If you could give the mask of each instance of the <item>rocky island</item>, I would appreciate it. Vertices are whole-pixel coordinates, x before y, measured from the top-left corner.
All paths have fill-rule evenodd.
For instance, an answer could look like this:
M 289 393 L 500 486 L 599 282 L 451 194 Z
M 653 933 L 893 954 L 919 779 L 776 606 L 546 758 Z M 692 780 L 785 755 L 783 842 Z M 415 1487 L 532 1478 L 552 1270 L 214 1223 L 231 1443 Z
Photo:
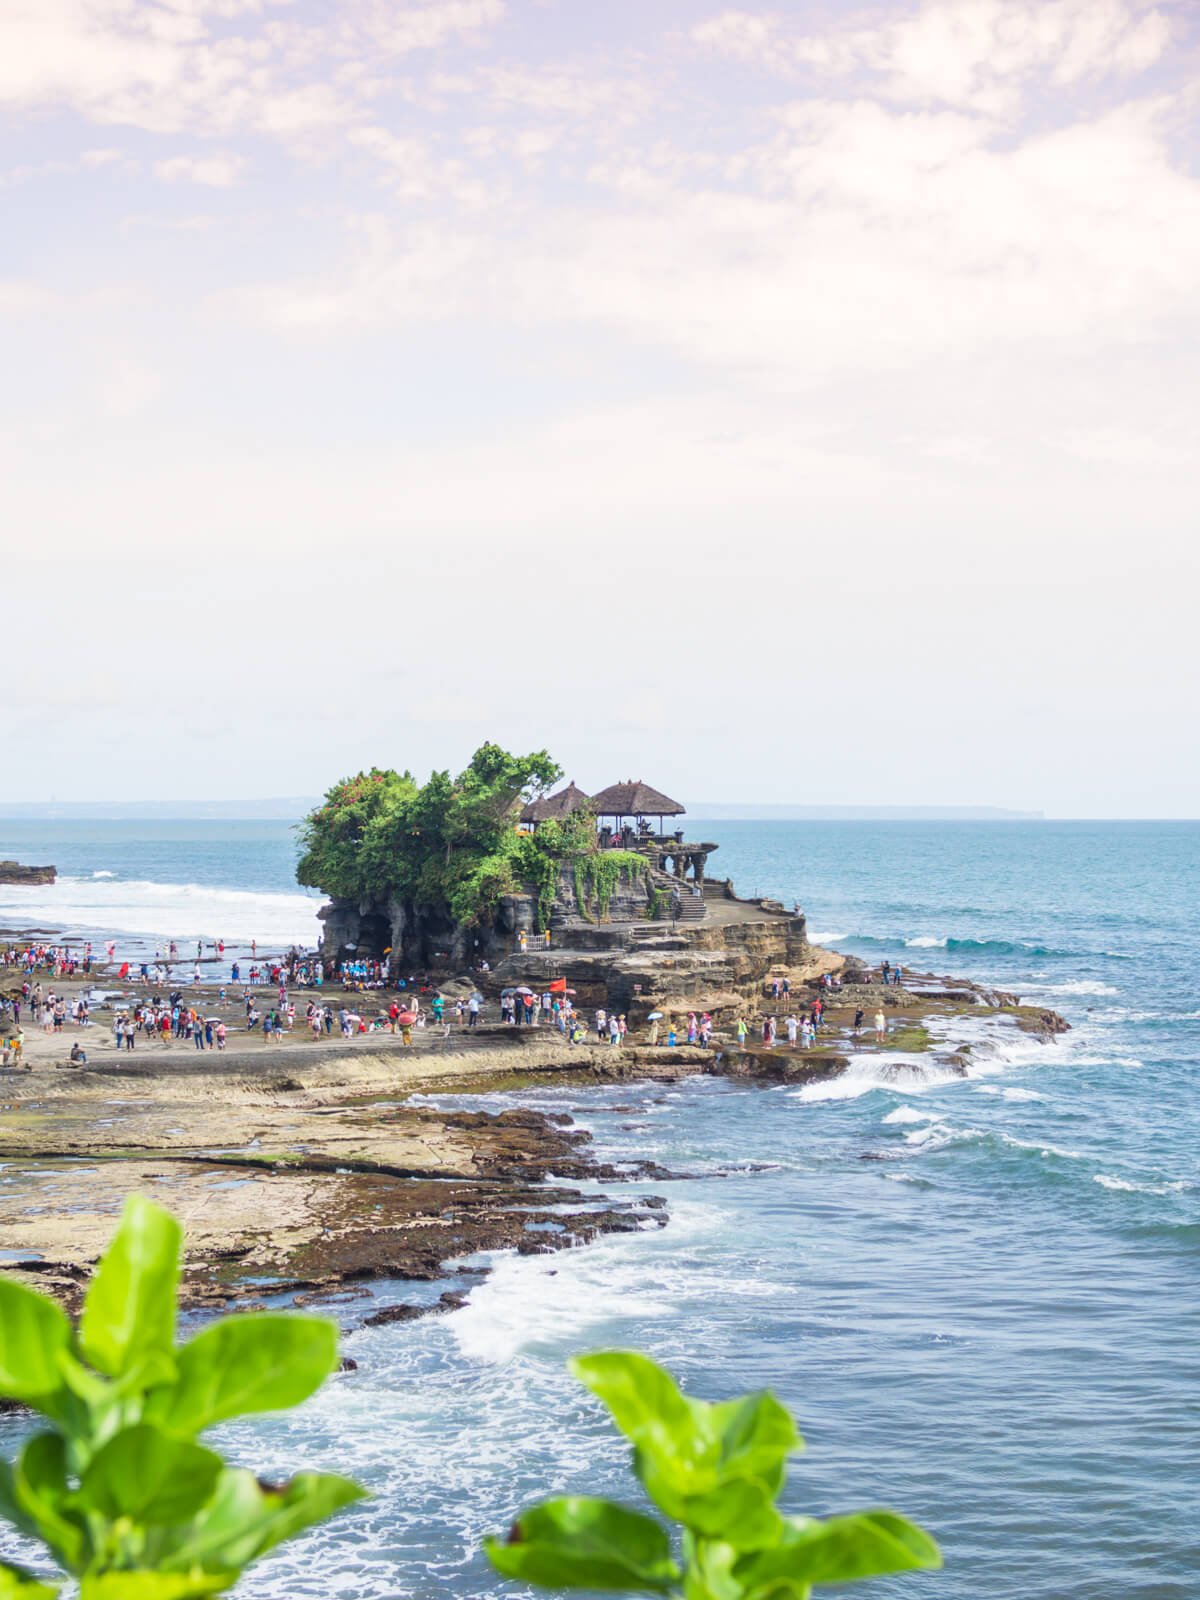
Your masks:
M 337 785 L 303 825 L 299 880 L 329 892 L 320 956 L 290 967 L 294 983 L 320 965 L 320 988 L 294 987 L 298 1024 L 278 1042 L 246 1031 L 239 995 L 227 1002 L 214 984 L 172 983 L 211 1020 L 228 1021 L 229 1047 L 218 1054 L 146 1033 L 133 1051 L 118 1048 L 106 1022 L 152 994 L 101 975 L 82 1063 L 71 1064 L 64 1036 L 28 1029 L 20 1071 L 6 1074 L 0 1126 L 0 1263 L 74 1305 L 126 1192 L 139 1188 L 167 1201 L 188 1223 L 186 1301 L 198 1309 L 233 1299 L 355 1297 L 373 1320 L 451 1309 L 464 1283 L 460 1258 L 496 1247 L 538 1253 L 667 1222 L 663 1197 L 637 1188 L 674 1177 L 647 1161 L 613 1170 L 589 1151 L 590 1138 L 564 1115 L 443 1109 L 413 1097 L 517 1087 L 551 1077 L 566 1084 L 637 1078 L 668 1084 L 698 1072 L 802 1084 L 871 1061 L 885 1074 L 962 1073 L 991 1046 L 980 1028 L 1023 1031 L 1048 1042 L 1066 1025 L 1054 1013 L 966 981 L 926 974 L 888 983 L 856 958 L 810 944 L 803 912 L 766 898 L 745 899 L 707 870 L 716 845 L 667 826 L 683 809 L 647 783 L 617 783 L 589 798 L 572 785 L 551 793 L 560 773 L 544 751 L 521 759 L 485 745 L 457 777 L 435 772 L 426 784 L 378 768 Z M 512 1027 L 498 1018 L 502 993 L 559 994 L 589 1022 L 597 1008 L 626 1018 L 624 1043 L 573 1042 L 554 1026 Z M 797 1051 L 762 1026 L 771 1013 L 806 1012 L 820 999 L 825 1013 L 813 1048 Z M 410 1006 L 442 996 L 448 1020 L 399 1035 L 385 1019 L 399 982 Z M 362 1016 L 361 1032 L 316 1036 L 301 1020 L 308 999 Z M 707 1013 L 715 1025 L 709 1049 L 686 1046 L 687 1017 Z M 397 1283 L 448 1283 L 440 1299 L 396 1300 Z M 887 1014 L 884 1038 L 853 1029 L 857 1011 Z M 483 997 L 476 1026 L 464 1026 L 452 1008 L 474 993 Z M 620 1187 L 616 1196 L 574 1188 L 582 1178 Z M 358 988 L 354 969 L 368 963 L 379 989 Z M 69 997 L 90 984 L 57 981 L 54 990 Z M 263 1009 L 275 994 L 263 973 Z

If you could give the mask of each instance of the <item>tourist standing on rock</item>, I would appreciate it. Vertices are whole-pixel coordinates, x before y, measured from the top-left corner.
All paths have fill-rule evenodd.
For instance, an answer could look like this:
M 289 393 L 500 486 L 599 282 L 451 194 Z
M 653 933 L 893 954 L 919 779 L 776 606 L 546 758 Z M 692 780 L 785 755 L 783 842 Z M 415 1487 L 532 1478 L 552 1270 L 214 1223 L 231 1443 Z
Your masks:
M 609 1018 L 608 1024 L 609 1038 L 610 1047 L 619 1045 L 620 1039 L 620 1026 L 617 1014 L 613 1013 Z
M 468 1027 L 473 1028 L 477 1027 L 480 1009 L 480 996 L 473 992 L 469 998 L 467 1007 L 468 1013 Z
M 743 1017 L 739 1016 L 736 1023 L 736 1030 L 739 1049 L 745 1050 L 746 1046 L 745 1042 L 748 1031 L 748 1025 Z
M 789 1045 L 792 1049 L 796 1049 L 798 1031 L 799 1025 L 798 1020 L 794 1014 L 790 1014 L 786 1020 L 785 1024 L 788 1037 Z
M 890 962 L 886 958 L 882 964 L 881 974 L 883 982 L 885 986 L 889 985 L 891 980 Z
M 652 1046 L 656 1045 L 658 1041 L 658 1019 L 656 1018 L 650 1022 L 648 1030 L 647 1039 L 648 1044 Z
M 877 1043 L 885 1041 L 887 1029 L 886 1018 L 882 1010 L 879 1010 L 874 1017 L 874 1024 Z
M 607 1015 L 604 1008 L 598 1008 L 595 1014 L 595 1020 L 597 1036 L 598 1041 L 603 1043 L 606 1035 L 607 1027 Z
M 854 1021 L 853 1032 L 855 1037 L 860 1037 L 862 1033 L 862 1026 L 864 1018 L 864 1009 L 860 1006 L 856 1009 Z

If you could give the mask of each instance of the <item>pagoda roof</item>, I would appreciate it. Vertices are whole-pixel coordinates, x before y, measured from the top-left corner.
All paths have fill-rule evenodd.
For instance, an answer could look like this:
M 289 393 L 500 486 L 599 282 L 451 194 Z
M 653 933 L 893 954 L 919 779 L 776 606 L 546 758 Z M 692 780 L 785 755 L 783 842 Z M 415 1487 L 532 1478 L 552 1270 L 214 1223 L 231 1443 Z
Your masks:
M 592 796 L 591 804 L 598 815 L 629 816 L 672 816 L 684 814 L 686 808 L 641 780 L 631 781 L 614 784 Z
M 575 812 L 592 803 L 590 797 L 576 786 L 573 779 L 566 787 L 554 794 L 540 797 L 524 807 L 518 819 L 523 823 L 538 823 L 549 820 L 558 820 Z

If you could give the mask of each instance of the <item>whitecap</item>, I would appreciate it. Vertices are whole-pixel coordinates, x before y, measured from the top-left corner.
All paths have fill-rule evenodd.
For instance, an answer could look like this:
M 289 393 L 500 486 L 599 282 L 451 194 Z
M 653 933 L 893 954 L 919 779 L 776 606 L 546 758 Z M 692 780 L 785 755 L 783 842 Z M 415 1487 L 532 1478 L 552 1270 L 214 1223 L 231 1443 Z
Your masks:
M 1098 981 L 1081 979 L 1058 983 L 1026 983 L 1023 988 L 1040 994 L 1094 996 L 1115 996 L 1121 992 L 1117 987 Z
M 1196 1188 L 1195 1184 L 1187 1180 L 1173 1180 L 1160 1183 L 1139 1183 L 1105 1174 L 1094 1174 L 1093 1181 L 1105 1188 L 1113 1191 L 1132 1192 L 1150 1195 L 1161 1196 L 1171 1193 L 1180 1193 Z
M 893 1110 L 882 1119 L 885 1124 L 894 1124 L 933 1121 L 933 1114 L 922 1112 L 910 1106 L 904 1105 Z
M 930 936 L 918 936 L 903 940 L 905 947 L 912 948 L 945 948 L 948 942 L 946 938 L 941 938 Z
M 811 1082 L 789 1092 L 790 1097 L 807 1103 L 850 1100 L 880 1089 L 893 1093 L 920 1094 L 932 1088 L 959 1081 L 960 1074 L 928 1064 L 927 1058 L 901 1056 L 898 1051 L 886 1061 L 878 1057 L 851 1062 L 844 1072 L 835 1077 Z

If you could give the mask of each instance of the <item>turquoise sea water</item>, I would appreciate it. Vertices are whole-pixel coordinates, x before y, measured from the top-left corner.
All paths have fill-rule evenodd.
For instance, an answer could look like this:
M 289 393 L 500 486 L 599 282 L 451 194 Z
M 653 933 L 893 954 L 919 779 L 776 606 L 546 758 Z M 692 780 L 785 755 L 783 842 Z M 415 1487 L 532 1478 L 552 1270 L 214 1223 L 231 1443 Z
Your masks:
M 671 1205 L 670 1226 L 544 1257 L 501 1256 L 460 1314 L 348 1334 L 345 1350 L 359 1363 L 295 1416 L 225 1429 L 225 1443 L 270 1474 L 310 1464 L 358 1474 L 377 1498 L 260 1569 L 247 1595 L 457 1598 L 503 1592 L 477 1554 L 478 1537 L 544 1490 L 629 1493 L 622 1446 L 561 1369 L 574 1350 L 635 1344 L 671 1365 L 693 1392 L 709 1398 L 770 1384 L 796 1412 L 808 1441 L 785 1492 L 789 1508 L 819 1513 L 889 1503 L 924 1522 L 943 1542 L 948 1570 L 865 1586 L 879 1596 L 1180 1600 L 1200 1593 L 1200 1520 L 1194 1506 L 1200 1443 L 1200 926 L 1200 824 L 967 824 L 709 823 L 700 831 L 721 843 L 712 870 L 806 907 L 811 935 L 866 956 L 992 981 L 1062 1011 L 1074 1029 L 1050 1047 L 1015 1034 L 961 1079 L 916 1070 L 892 1082 L 868 1065 L 831 1084 L 772 1089 L 703 1078 L 677 1087 L 547 1088 L 485 1101 L 569 1111 L 593 1131 L 601 1154 L 623 1161 L 648 1156 L 692 1178 L 652 1185 Z M 245 836 L 234 833 L 225 866 L 219 841 L 158 840 L 158 880 L 139 844 L 94 836 L 70 844 L 76 882 L 190 885 L 196 893 L 260 894 L 264 919 L 291 895 L 278 828 L 276 864 L 248 885 Z M 380 1285 L 380 1299 L 434 1297 L 443 1286 Z M 0 824 L 0 855 L 46 855 L 13 839 L 14 824 Z M 38 823 L 61 868 L 68 844 Z

